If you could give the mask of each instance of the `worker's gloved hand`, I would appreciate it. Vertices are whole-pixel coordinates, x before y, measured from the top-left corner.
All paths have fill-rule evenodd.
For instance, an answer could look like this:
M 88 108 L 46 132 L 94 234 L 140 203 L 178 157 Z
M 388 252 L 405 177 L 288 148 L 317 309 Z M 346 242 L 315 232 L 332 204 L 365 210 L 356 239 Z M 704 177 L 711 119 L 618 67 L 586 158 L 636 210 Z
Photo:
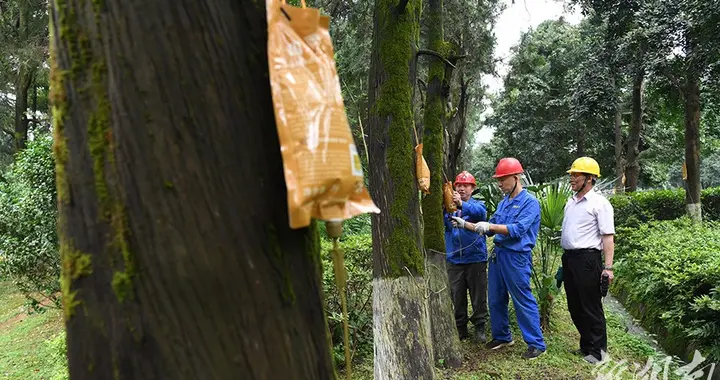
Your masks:
M 452 222 L 454 227 L 464 228 L 465 222 L 465 220 L 459 217 L 455 216 L 451 216 L 452 220 L 453 218 L 453 222 Z
M 478 222 L 475 226 L 475 231 L 481 234 L 485 234 L 488 232 L 489 232 L 490 227 L 490 223 L 486 222 Z
M 485 234 L 490 231 L 489 230 L 490 224 L 487 222 L 478 222 L 475 226 L 475 230 L 477 233 L 484 234 Z

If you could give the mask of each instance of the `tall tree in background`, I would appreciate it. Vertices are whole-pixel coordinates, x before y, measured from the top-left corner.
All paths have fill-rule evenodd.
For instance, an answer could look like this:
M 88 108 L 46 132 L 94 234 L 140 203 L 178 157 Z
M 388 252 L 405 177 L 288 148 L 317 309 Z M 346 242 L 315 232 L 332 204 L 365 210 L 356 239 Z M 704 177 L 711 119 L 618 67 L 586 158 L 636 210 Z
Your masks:
M 290 230 L 284 196 L 265 189 L 285 189 L 280 149 L 274 125 L 266 55 L 267 32 L 265 5 L 256 3 L 137 0 L 115 2 L 68 0 L 51 4 L 52 89 L 63 291 L 70 376 L 74 379 L 299 378 L 334 379 L 322 307 L 317 236 L 312 229 Z M 172 33 L 156 34 L 162 29 L 172 29 Z M 263 186 L 248 185 L 249 178 Z
M 370 193 L 382 213 L 372 215 L 373 259 L 373 314 L 375 358 L 374 362 L 375 379 L 434 379 L 428 310 L 423 287 L 425 279 L 424 260 L 420 224 L 420 211 L 413 144 L 414 138 L 413 88 L 416 77 L 415 56 L 417 51 L 421 0 L 376 0 L 369 88 L 369 135 L 368 148 L 370 152 Z
M 582 57 L 583 40 L 578 27 L 561 20 L 547 20 L 523 35 L 518 45 L 513 48 L 514 54 L 510 61 L 509 69 L 504 81 L 504 88 L 493 107 L 494 113 L 489 123 L 496 127 L 495 138 L 502 143 L 500 151 L 503 156 L 516 156 L 527 168 L 534 182 L 543 182 L 566 175 L 565 171 L 579 150 L 587 150 L 584 141 L 579 138 L 585 130 L 572 118 L 573 88 L 576 80 L 576 69 Z
M 0 51 L 7 60 L 0 73 L 0 81 L 11 81 L 14 94 L 13 106 L 14 110 L 14 126 L 12 131 L 4 129 L 5 132 L 12 136 L 14 152 L 25 148 L 30 122 L 37 122 L 34 115 L 28 118 L 27 111 L 32 104 L 37 111 L 37 100 L 36 95 L 37 87 L 42 87 L 43 69 L 42 65 L 46 60 L 48 52 L 47 0 L 16 0 L 14 1 L 0 2 Z
M 462 363 L 462 356 L 451 299 L 445 262 L 445 246 L 443 212 L 443 144 L 446 98 L 443 90 L 450 87 L 445 83 L 451 78 L 445 78 L 448 47 L 444 40 L 443 25 L 443 0 L 430 0 L 424 21 L 428 28 L 428 41 L 430 60 L 428 74 L 426 104 L 424 108 L 423 149 L 430 171 L 430 193 L 425 195 L 422 202 L 424 247 L 427 255 L 426 275 L 429 279 L 429 305 L 430 321 L 435 362 L 442 358 L 450 367 L 459 367 Z
M 720 9 L 713 3 L 700 0 L 684 0 L 680 1 L 656 0 L 643 7 L 641 15 L 651 27 L 650 38 L 654 52 L 653 68 L 659 75 L 665 75 L 680 93 L 684 104 L 684 115 L 685 163 L 687 170 L 686 204 L 688 215 L 695 220 L 702 220 L 702 213 L 700 196 L 701 186 L 700 181 L 701 93 L 703 82 L 707 82 L 711 73 L 711 69 L 720 59 L 720 42 L 717 37 L 720 23 Z
M 482 79 L 482 75 L 495 73 L 495 62 L 493 56 L 495 43 L 494 26 L 503 6 L 499 0 L 470 1 L 460 0 L 445 0 L 443 9 L 444 21 L 444 38 L 447 44 L 448 60 L 454 66 L 446 65 L 444 94 L 446 115 L 444 143 L 444 168 L 447 176 L 451 177 L 462 170 L 469 169 L 476 155 L 472 150 L 474 135 L 483 125 L 480 115 L 485 110 L 482 102 L 486 95 Z

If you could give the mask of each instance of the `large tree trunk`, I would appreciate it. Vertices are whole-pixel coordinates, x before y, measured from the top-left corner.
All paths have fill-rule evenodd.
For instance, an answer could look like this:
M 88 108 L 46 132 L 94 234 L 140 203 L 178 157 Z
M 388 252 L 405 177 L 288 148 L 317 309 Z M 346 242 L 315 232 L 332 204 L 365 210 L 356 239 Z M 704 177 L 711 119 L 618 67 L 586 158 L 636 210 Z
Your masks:
M 434 379 L 430 329 L 424 286 L 424 261 L 420 228 L 420 213 L 413 144 L 414 138 L 414 120 L 412 100 L 415 58 L 421 0 L 376 0 L 373 42 L 369 88 L 370 111 L 368 124 L 370 160 L 370 190 L 374 200 L 383 213 L 372 215 L 374 278 L 373 282 L 374 368 L 376 379 Z
M 71 379 L 268 379 L 273 378 L 334 379 L 324 319 L 315 229 L 290 230 L 283 192 L 285 185 L 268 80 L 266 49 L 266 11 L 263 3 L 129 0 L 119 2 L 51 1 L 52 90 L 62 267 L 62 284 Z
M 624 193 L 624 185 L 623 181 L 624 171 L 623 146 L 622 137 L 622 110 L 620 105 L 616 105 L 614 132 L 615 140 L 614 144 L 615 170 L 615 174 L 617 178 L 615 182 L 615 193 Z
M 700 108 L 700 96 L 699 79 L 697 75 L 693 73 L 688 73 L 684 87 L 685 95 L 685 159 L 687 171 L 687 188 L 685 201 L 689 217 L 696 221 L 702 221 L 701 198 L 700 169 L 700 137 L 699 130 L 701 113 Z
M 445 263 L 445 252 L 442 185 L 443 181 L 443 144 L 445 109 L 443 93 L 444 82 L 450 78 L 444 78 L 445 70 L 445 63 L 436 57 L 431 56 L 428 77 L 427 99 L 424 112 L 424 125 L 423 148 L 431 174 L 430 187 L 430 194 L 425 195 L 422 202 L 425 249 L 427 253 L 426 273 L 432 285 L 429 290 L 429 308 L 434 360 L 437 365 L 442 359 L 445 365 L 458 368 L 462 363 L 462 355 L 459 338 L 455 325 L 453 308 L 451 300 Z M 429 49 L 446 56 L 443 32 L 443 0 L 430 0 L 426 21 L 429 26 Z
M 627 157 L 625 175 L 626 173 L 626 192 L 636 192 L 640 168 L 639 163 L 639 143 L 642 126 L 643 104 L 642 105 L 643 90 L 643 86 L 645 74 L 644 70 L 639 70 L 636 74 L 633 81 L 632 98 L 632 114 L 630 130 L 627 143 Z

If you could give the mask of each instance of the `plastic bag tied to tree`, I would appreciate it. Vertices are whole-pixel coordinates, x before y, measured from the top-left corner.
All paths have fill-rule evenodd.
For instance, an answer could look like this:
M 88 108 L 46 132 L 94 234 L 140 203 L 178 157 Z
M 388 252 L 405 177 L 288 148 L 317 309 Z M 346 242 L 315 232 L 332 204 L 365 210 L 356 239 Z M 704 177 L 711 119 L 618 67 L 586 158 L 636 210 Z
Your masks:
M 380 213 L 364 185 L 361 162 L 349 127 L 335 64 L 332 41 L 328 30 L 329 18 L 321 15 L 318 9 L 293 7 L 277 0 L 268 0 L 267 4 L 268 24 L 268 54 L 270 79 L 275 117 L 283 161 L 286 184 L 290 228 L 300 228 L 308 226 L 312 218 L 327 221 L 342 221 L 364 213 Z

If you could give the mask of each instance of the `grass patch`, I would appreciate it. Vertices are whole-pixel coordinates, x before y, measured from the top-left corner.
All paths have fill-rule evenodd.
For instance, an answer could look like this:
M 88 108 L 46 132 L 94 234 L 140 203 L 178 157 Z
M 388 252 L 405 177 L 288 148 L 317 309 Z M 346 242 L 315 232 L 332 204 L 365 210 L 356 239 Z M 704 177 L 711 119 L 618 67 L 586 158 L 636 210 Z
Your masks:
M 65 355 L 65 334 L 61 311 L 56 309 L 50 309 L 43 313 L 28 315 L 24 306 L 25 299 L 8 282 L 0 282 L 0 375 L 5 379 L 45 379 L 52 380 L 67 379 L 67 363 Z
M 452 380 L 517 379 L 596 379 L 600 375 L 619 374 L 612 379 L 633 379 L 633 372 L 636 379 L 641 377 L 639 373 L 647 363 L 649 357 L 654 357 L 653 362 L 662 367 L 664 363 L 654 348 L 640 338 L 628 332 L 624 320 L 620 315 L 605 308 L 607 321 L 610 359 L 605 366 L 593 366 L 569 352 L 579 347 L 579 335 L 570 318 L 564 292 L 557 299 L 552 311 L 551 330 L 544 333 L 548 351 L 534 361 L 522 360 L 521 355 L 527 348 L 519 331 L 511 302 L 510 311 L 510 324 L 515 342 L 513 346 L 496 351 L 492 351 L 469 341 L 461 342 L 465 358 L 462 368 L 456 369 L 438 369 L 436 378 Z M 373 379 L 373 364 L 371 359 L 357 365 L 353 369 L 353 378 L 361 380 Z M 678 367 L 674 362 L 671 367 L 667 379 L 679 379 L 672 373 Z M 661 367 L 657 378 L 664 378 L 664 371 Z M 621 368 L 625 368 L 624 372 L 617 374 Z M 490 338 L 489 324 L 486 330 Z

